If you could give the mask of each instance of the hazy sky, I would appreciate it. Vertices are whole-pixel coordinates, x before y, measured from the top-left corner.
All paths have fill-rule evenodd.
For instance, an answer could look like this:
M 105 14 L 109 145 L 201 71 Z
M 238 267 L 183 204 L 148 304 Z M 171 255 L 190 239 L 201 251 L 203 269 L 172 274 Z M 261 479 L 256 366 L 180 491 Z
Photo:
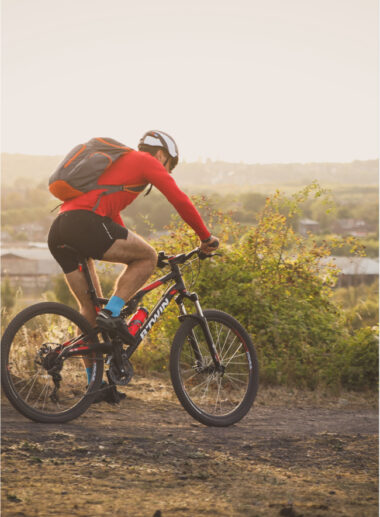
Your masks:
M 161 129 L 175 136 L 180 149 L 180 158 L 189 161 L 208 158 L 250 163 L 273 162 L 347 161 L 378 157 L 378 0 L 159 0 L 2 0 L 2 151 L 37 154 L 65 154 L 73 146 L 94 136 L 111 136 L 135 148 L 142 133 L 150 129 Z

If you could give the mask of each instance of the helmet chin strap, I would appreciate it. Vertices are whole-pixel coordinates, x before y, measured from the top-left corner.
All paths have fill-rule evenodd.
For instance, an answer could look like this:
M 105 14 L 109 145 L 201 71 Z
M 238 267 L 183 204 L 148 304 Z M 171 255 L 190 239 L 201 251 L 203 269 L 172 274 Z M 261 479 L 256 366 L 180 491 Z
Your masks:
M 171 159 L 169 155 L 168 157 L 164 163 L 165 164 L 163 164 L 166 169 L 166 166 L 169 160 Z

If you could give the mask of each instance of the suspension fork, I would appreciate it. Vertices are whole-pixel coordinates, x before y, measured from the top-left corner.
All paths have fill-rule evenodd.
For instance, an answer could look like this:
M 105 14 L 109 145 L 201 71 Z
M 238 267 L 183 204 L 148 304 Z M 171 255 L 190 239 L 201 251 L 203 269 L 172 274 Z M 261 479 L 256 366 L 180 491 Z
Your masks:
M 196 309 L 197 315 L 188 315 L 181 296 L 176 301 L 179 307 L 181 313 L 180 320 L 182 320 L 188 317 L 196 318 L 200 323 L 214 364 L 219 371 L 222 367 L 208 324 L 207 320 L 204 315 L 197 295 L 196 293 L 193 293 L 184 295 L 194 303 Z M 202 355 L 198 345 L 194 331 L 191 329 L 190 342 L 196 358 L 199 363 L 202 364 Z
M 195 334 L 193 330 L 192 329 L 189 338 L 190 344 L 194 353 L 196 360 L 199 365 L 202 365 L 202 362 L 203 358 L 197 342 Z M 186 317 L 190 317 L 188 315 L 185 307 L 182 300 L 179 303 L 177 300 L 177 302 L 181 316 L 179 317 L 180 321 L 183 321 Z

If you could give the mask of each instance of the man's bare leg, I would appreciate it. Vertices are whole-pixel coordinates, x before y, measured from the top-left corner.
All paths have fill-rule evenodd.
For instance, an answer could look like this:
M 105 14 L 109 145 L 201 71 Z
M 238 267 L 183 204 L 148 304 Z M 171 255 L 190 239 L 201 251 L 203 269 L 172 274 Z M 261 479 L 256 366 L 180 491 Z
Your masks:
M 146 241 L 139 236 L 129 231 L 127 239 L 118 239 L 113 244 L 105 253 L 102 260 L 113 262 L 123 263 L 128 266 L 120 275 L 116 283 L 113 295 L 117 296 L 126 302 L 141 288 L 151 275 L 157 264 L 157 254 L 153 247 L 149 245 Z
M 92 326 L 96 326 L 95 317 L 96 319 L 96 311 L 90 296 L 88 292 L 89 288 L 84 273 L 78 269 L 65 275 L 66 280 L 70 289 L 78 304 L 80 313 L 89 321 Z M 95 268 L 93 259 L 89 258 L 88 261 L 88 265 L 91 277 L 98 297 L 102 297 L 102 292 L 99 280 Z
M 128 266 L 121 274 L 116 282 L 114 294 L 125 301 L 128 301 L 139 288 L 143 286 L 152 273 L 157 263 L 157 253 L 144 239 L 129 231 L 127 239 L 118 239 L 113 244 L 105 253 L 102 260 L 113 262 L 123 263 Z M 96 312 L 88 292 L 88 285 L 83 272 L 76 270 L 66 275 L 66 279 L 69 286 L 78 303 L 81 314 L 89 321 L 92 326 L 96 326 Z M 94 283 L 97 295 L 102 297 L 101 287 L 96 272 L 93 260 L 88 258 L 88 263 L 92 279 Z M 87 368 L 92 365 L 91 359 L 84 358 L 84 362 Z

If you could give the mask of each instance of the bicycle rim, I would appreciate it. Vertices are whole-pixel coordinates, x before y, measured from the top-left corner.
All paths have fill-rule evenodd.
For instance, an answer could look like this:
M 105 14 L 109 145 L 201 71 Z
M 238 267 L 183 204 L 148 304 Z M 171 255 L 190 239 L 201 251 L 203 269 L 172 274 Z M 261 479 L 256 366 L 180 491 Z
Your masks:
M 59 353 L 66 347 L 77 342 L 79 347 L 90 343 L 87 334 L 90 328 L 87 322 L 75 311 L 59 304 L 39 304 L 45 308 L 25 311 L 12 321 L 4 335 L 4 344 L 2 361 L 5 366 L 3 384 L 8 397 L 14 406 L 27 417 L 40 421 L 67 421 L 81 414 L 90 404 L 91 393 L 101 381 L 103 363 L 100 355 L 93 355 L 90 360 L 93 368 L 91 380 L 88 382 L 83 356 L 76 356 L 58 361 Z
M 178 350 L 178 374 L 182 395 L 179 397 L 185 408 L 196 418 L 207 425 L 231 425 L 244 416 L 252 405 L 257 390 L 258 376 L 258 368 L 256 356 L 251 342 L 248 335 L 232 317 L 216 314 L 220 311 L 209 311 L 206 317 L 213 340 L 221 363 L 223 368 L 220 372 L 215 366 L 203 331 L 199 322 L 192 323 L 188 328 Z

